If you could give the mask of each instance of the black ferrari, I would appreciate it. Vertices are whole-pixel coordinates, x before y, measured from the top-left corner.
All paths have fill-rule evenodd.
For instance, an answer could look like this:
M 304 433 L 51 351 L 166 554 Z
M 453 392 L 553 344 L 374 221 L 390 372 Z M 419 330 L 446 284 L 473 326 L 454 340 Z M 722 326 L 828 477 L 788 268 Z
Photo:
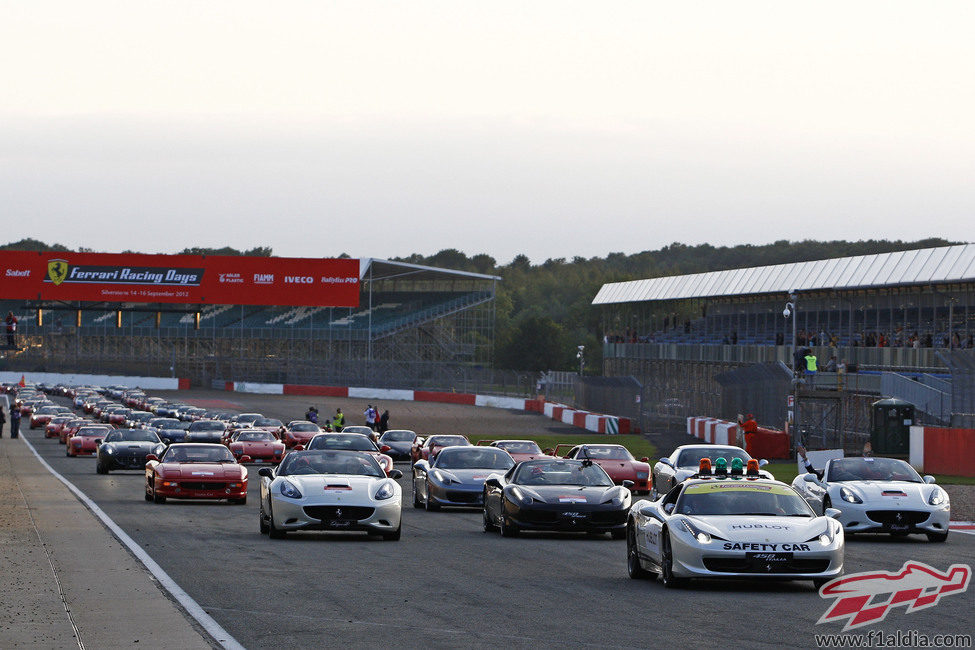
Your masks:
M 106 474 L 110 471 L 124 469 L 144 469 L 147 461 L 146 456 L 150 454 L 161 456 L 166 447 L 157 434 L 153 430 L 139 429 L 116 429 L 108 432 L 97 449 L 96 473 L 101 474 Z
M 493 475 L 485 481 L 483 518 L 485 532 L 500 529 L 501 536 L 514 536 L 523 530 L 610 533 L 614 539 L 625 539 L 626 520 L 631 498 L 629 489 L 632 481 L 624 481 L 623 486 L 617 486 L 603 469 L 589 460 L 549 458 L 520 462 L 502 476 Z

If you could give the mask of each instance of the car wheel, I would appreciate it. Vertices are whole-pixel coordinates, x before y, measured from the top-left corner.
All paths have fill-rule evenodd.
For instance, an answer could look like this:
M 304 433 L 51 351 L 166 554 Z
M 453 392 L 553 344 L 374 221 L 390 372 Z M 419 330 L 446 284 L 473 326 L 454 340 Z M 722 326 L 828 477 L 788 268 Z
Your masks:
M 71 457 L 70 448 L 70 446 L 66 447 L 66 457 Z
M 275 525 L 272 510 L 268 517 L 268 535 L 270 539 L 284 539 L 287 531 L 279 529 Z
M 419 495 L 416 487 L 415 480 L 413 483 L 413 507 L 416 509 L 421 509 L 424 507 L 423 504 L 419 499 Z
M 382 537 L 384 541 L 399 541 L 401 537 L 401 530 L 402 524 L 400 521 L 400 524 L 395 531 L 387 533 L 383 533 Z
M 661 581 L 666 588 L 678 588 L 686 585 L 686 579 L 676 577 L 673 573 L 673 554 L 670 539 L 669 531 L 664 530 L 661 535 L 662 551 L 661 572 L 660 577 Z
M 644 569 L 641 565 L 638 557 L 635 533 L 635 527 L 632 525 L 628 525 L 626 530 L 627 548 L 627 570 L 628 574 L 631 579 L 644 579 L 650 577 L 651 573 Z
M 948 532 L 943 533 L 926 533 L 927 538 L 929 542 L 934 543 L 942 543 L 946 541 L 948 537 Z
M 145 490 L 144 497 L 147 502 L 152 502 L 153 498 L 149 490 L 148 485 L 147 485 Z
M 812 580 L 814 586 L 817 592 L 826 584 L 832 580 L 832 578 L 820 578 Z
M 100 462 L 96 462 L 96 473 L 99 474 L 108 474 L 108 471 L 106 467 Z
M 483 528 L 484 532 L 491 532 L 496 531 L 497 527 L 491 520 L 486 505 L 483 511 Z
M 424 506 L 427 511 L 436 511 L 440 510 L 440 505 L 438 504 L 431 498 L 429 485 L 427 485 L 427 490 L 426 497 L 424 501 Z
M 153 502 L 157 504 L 162 504 L 166 502 L 166 497 L 157 494 L 153 484 L 152 494 Z
M 263 507 L 259 509 L 259 530 L 262 535 L 268 534 L 269 530 L 268 522 L 266 521 L 264 512 Z
M 502 514 L 500 518 L 500 533 L 502 537 L 517 537 L 520 531 L 516 525 L 508 521 L 508 519 Z

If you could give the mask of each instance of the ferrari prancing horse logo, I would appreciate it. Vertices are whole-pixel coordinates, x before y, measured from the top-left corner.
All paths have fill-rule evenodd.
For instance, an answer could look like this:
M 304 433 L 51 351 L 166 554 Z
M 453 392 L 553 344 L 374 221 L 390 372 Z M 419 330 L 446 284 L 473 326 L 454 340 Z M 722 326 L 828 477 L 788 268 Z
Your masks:
M 66 260 L 58 259 L 54 259 L 48 261 L 48 276 L 50 279 L 56 286 L 61 284 L 66 278 L 68 271 L 68 263 Z

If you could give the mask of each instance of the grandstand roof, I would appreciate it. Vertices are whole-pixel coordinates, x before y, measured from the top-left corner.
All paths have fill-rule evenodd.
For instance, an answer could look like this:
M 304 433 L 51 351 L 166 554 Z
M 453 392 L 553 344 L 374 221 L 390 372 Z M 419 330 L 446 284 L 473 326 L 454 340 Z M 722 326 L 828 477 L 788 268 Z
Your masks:
M 789 293 L 793 291 L 844 290 L 863 288 L 937 284 L 975 281 L 975 243 L 951 246 L 748 268 L 604 284 L 591 303 L 598 305 L 685 299 Z
M 360 280 L 370 278 L 374 280 L 395 279 L 401 278 L 413 280 L 441 280 L 453 278 L 479 280 L 501 280 L 501 277 L 464 271 L 446 269 L 374 258 L 362 258 L 360 262 Z

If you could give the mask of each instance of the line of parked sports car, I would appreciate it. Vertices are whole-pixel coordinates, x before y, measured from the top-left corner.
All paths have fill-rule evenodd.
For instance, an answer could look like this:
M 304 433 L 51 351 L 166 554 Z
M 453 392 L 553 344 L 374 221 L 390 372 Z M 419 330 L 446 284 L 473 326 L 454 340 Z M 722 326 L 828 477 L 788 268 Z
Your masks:
M 348 426 L 340 433 L 326 433 L 308 421 L 284 423 L 255 414 L 187 413 L 185 409 L 128 389 L 50 387 L 46 390 L 72 398 L 75 406 L 111 423 L 92 424 L 49 402 L 39 388 L 20 389 L 15 403 L 32 422 L 66 442 L 68 455 L 97 454 L 96 470 L 145 469 L 145 500 L 163 503 L 169 498 L 220 499 L 246 503 L 248 475 L 243 463 L 262 462 L 258 530 L 274 539 L 299 530 L 359 530 L 395 541 L 401 535 L 402 471 L 393 468 L 393 459 L 411 461 L 413 507 L 434 510 L 446 506 L 481 507 L 484 530 L 510 537 L 527 530 L 609 533 L 614 539 L 626 539 L 626 568 L 633 579 L 657 574 L 667 587 L 679 586 L 690 578 L 729 578 L 808 579 L 819 585 L 843 573 L 845 535 L 876 531 L 897 536 L 923 532 L 933 543 L 947 540 L 950 509 L 947 494 L 929 477 L 921 477 L 903 460 L 870 457 L 831 459 L 822 470 L 800 475 L 791 486 L 778 481 L 741 447 L 685 444 L 650 468 L 647 459 L 636 460 L 620 444 L 575 444 L 562 456 L 544 453 L 532 440 L 481 441 L 477 446 L 461 435 L 433 435 L 423 438 L 408 430 L 389 431 L 378 439 L 369 427 Z M 139 410 L 113 423 L 119 407 L 107 395 Z M 185 428 L 174 418 L 159 415 L 160 411 L 187 417 Z M 649 499 L 632 500 L 640 492 L 651 494 Z

